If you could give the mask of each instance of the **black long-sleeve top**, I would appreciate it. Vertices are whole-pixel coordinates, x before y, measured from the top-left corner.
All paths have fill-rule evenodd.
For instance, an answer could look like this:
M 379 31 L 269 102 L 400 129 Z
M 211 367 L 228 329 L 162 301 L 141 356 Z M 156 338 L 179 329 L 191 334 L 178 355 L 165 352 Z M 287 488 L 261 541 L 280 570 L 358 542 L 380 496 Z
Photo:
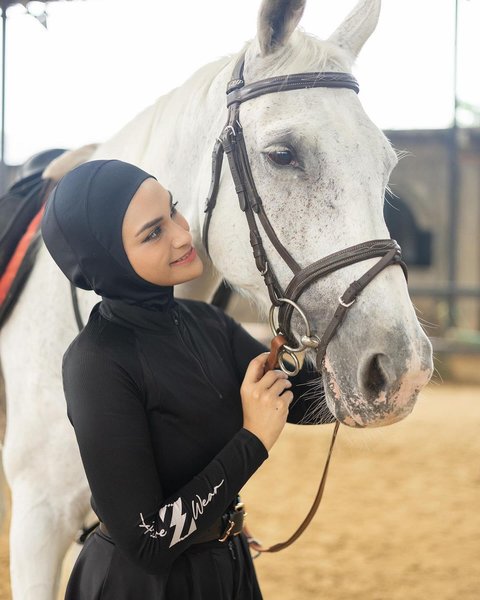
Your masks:
M 92 495 L 92 508 L 107 527 L 113 540 L 129 558 L 149 573 L 167 573 L 174 559 L 194 542 L 199 533 L 213 524 L 224 512 L 246 482 L 268 456 L 265 447 L 255 435 L 242 427 L 243 420 L 240 387 L 250 360 L 267 349 L 222 311 L 203 302 L 179 299 L 174 308 L 161 312 L 104 299 L 92 309 L 88 324 L 67 349 L 63 361 L 63 380 L 68 416 L 73 426 Z M 298 398 L 304 390 L 297 385 L 318 376 L 303 369 L 292 381 L 295 399 L 290 410 L 289 422 L 299 422 L 312 403 Z

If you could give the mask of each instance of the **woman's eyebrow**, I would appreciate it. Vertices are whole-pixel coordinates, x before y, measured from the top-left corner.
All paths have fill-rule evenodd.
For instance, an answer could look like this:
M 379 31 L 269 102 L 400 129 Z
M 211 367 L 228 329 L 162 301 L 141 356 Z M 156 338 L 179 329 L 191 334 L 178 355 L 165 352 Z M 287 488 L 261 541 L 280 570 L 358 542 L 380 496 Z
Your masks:
M 141 228 L 135 235 L 135 237 L 139 236 L 141 233 L 155 225 L 159 224 L 163 221 L 163 217 L 161 216 L 160 216 L 144 224 Z
M 135 237 L 139 236 L 141 233 L 155 225 L 160 224 L 163 220 L 163 216 L 160 216 L 144 224 L 140 230 L 135 234 Z M 172 208 L 173 202 L 173 197 L 170 191 L 168 191 L 169 196 L 170 200 L 170 209 Z

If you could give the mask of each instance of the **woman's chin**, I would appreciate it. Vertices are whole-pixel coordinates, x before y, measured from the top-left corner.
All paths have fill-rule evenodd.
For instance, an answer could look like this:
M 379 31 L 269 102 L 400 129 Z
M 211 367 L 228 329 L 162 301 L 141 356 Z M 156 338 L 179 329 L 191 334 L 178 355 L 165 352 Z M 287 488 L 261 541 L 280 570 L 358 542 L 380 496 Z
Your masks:
M 203 274 L 204 269 L 204 265 L 202 261 L 198 255 L 197 255 L 194 261 L 187 265 L 183 265 L 175 268 L 179 270 L 175 274 L 174 281 L 173 285 L 178 285 L 190 281 L 199 277 Z

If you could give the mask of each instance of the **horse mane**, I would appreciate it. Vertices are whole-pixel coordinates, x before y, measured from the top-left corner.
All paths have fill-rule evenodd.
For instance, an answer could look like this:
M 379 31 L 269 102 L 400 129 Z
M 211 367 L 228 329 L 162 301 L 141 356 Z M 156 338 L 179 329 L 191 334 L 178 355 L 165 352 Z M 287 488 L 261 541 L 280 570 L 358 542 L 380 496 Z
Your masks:
M 328 41 L 320 39 L 298 28 L 292 35 L 287 44 L 268 56 L 259 58 L 254 70 L 256 78 L 283 75 L 292 73 L 314 71 L 330 71 L 349 72 L 352 66 L 353 58 L 347 51 Z M 225 56 L 202 67 L 193 74 L 183 85 L 190 85 L 197 97 L 206 95 L 217 75 L 227 67 L 230 73 L 239 55 L 258 43 L 255 39 L 247 42 L 240 52 L 233 55 Z M 164 96 L 157 100 L 161 101 Z
M 197 106 L 204 104 L 210 94 L 218 93 L 216 86 L 221 85 L 223 92 L 240 52 L 233 55 L 225 56 L 203 66 L 194 73 L 180 86 L 161 96 L 152 104 L 138 114 L 111 138 L 101 145 L 94 158 L 107 158 L 111 156 L 140 165 L 146 170 L 156 173 L 160 178 L 164 175 L 158 171 L 158 162 L 149 162 L 149 158 L 156 155 L 151 146 L 156 144 L 156 125 L 169 111 L 177 112 L 181 102 L 182 112 L 189 111 L 194 114 Z M 247 65 L 247 82 L 274 76 L 311 71 L 349 71 L 353 61 L 348 52 L 331 43 L 297 29 L 286 45 L 270 55 L 256 59 Z M 247 51 L 258 57 L 259 53 L 258 43 L 256 39 L 247 42 L 241 52 Z M 219 119 L 218 127 L 221 126 L 222 116 L 218 113 L 211 118 Z

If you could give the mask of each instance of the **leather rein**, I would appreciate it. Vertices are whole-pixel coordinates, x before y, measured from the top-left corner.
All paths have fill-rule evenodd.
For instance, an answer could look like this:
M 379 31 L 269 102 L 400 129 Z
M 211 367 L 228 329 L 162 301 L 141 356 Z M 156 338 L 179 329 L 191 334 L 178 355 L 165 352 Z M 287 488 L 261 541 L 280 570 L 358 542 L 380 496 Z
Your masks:
M 205 214 L 202 235 L 203 246 L 209 256 L 208 235 L 211 218 L 217 201 L 224 155 L 226 154 L 240 208 L 245 214 L 248 223 L 250 243 L 257 268 L 264 279 L 272 305 L 270 310 L 269 321 L 274 336 L 266 370 L 279 367 L 289 375 L 296 375 L 301 369 L 297 354 L 313 348 L 317 353 L 316 366 L 320 373 L 327 347 L 359 294 L 380 272 L 390 265 L 400 264 L 407 278 L 407 269 L 401 258 L 401 249 L 397 242 L 391 239 L 372 240 L 355 245 L 329 255 L 303 268 L 296 261 L 278 238 L 268 218 L 253 178 L 240 120 L 240 107 L 242 103 L 266 94 L 312 88 L 341 88 L 359 92 L 358 82 L 350 73 L 320 72 L 301 73 L 268 78 L 246 85 L 243 76 L 245 55 L 241 54 L 236 64 L 226 90 L 228 114 L 227 121 L 214 146 L 212 157 L 212 178 L 204 210 Z M 320 338 L 312 333 L 307 316 L 298 303 L 301 294 L 312 283 L 344 267 L 373 258 L 380 259 L 357 280 L 353 281 L 338 299 L 338 305 L 334 314 Z M 318 508 L 324 491 L 329 465 L 339 425 L 338 420 L 335 425 L 327 458 L 319 487 L 311 509 L 302 523 L 291 537 L 284 542 L 266 548 L 246 532 L 250 546 L 255 552 L 277 552 L 292 544 L 307 528 Z M 257 218 L 274 248 L 292 271 L 294 277 L 283 291 L 267 257 L 258 225 Z M 298 312 L 305 326 L 305 332 L 298 343 L 291 331 L 290 324 L 294 309 Z

